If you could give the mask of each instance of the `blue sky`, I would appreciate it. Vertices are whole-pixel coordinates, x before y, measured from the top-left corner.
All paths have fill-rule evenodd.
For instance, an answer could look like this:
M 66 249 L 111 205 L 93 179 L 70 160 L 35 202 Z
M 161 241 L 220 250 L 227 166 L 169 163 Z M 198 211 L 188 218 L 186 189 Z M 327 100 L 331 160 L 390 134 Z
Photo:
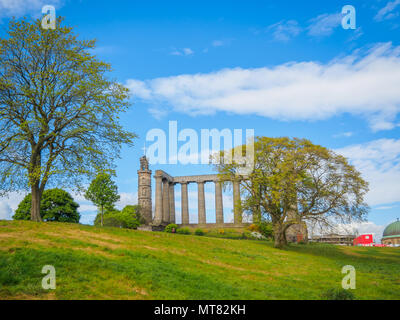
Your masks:
M 400 216 L 400 117 L 400 0 L 352 1 L 153 1 L 58 1 L 0 0 L 0 20 L 3 25 L 13 15 L 19 17 L 26 15 L 40 18 L 43 4 L 55 4 L 58 15 L 64 16 L 67 24 L 73 26 L 81 38 L 99 40 L 93 53 L 113 66 L 112 76 L 132 90 L 132 108 L 123 118 L 123 125 L 141 136 L 133 148 L 123 150 L 122 157 L 117 163 L 117 181 L 122 197 L 121 205 L 136 202 L 138 158 L 142 155 L 147 133 L 152 129 L 161 129 L 168 133 L 169 121 L 177 121 L 179 130 L 187 128 L 193 129 L 200 135 L 200 129 L 254 129 L 256 135 L 301 137 L 343 153 L 359 168 L 370 183 L 371 190 L 367 198 L 371 206 L 368 224 L 357 225 L 360 232 L 382 232 L 383 227 Z M 162 169 L 173 175 L 201 174 L 211 172 L 212 168 L 206 165 L 167 165 L 152 165 L 153 170 Z M 352 5 L 356 10 L 356 29 L 343 29 L 341 23 L 343 5 Z M 93 206 L 77 195 L 81 206 L 82 222 L 90 224 L 95 214 Z M 14 194 L 0 203 L 0 210 L 5 215 L 15 208 L 22 196 Z M 213 220 L 213 187 L 206 186 L 208 219 Z M 190 186 L 189 191 L 192 199 L 191 218 L 196 219 L 196 186 Z M 231 218 L 231 198 L 228 190 L 224 198 L 226 220 Z M 179 212 L 180 191 L 177 187 L 177 211 Z

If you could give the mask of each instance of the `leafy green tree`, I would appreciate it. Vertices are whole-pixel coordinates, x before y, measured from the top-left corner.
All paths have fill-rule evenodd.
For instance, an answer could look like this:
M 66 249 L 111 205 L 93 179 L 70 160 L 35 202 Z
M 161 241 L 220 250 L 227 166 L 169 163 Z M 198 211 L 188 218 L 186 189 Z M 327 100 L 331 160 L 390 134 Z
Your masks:
M 63 190 L 55 188 L 55 189 L 44 190 L 40 205 L 40 213 L 43 221 L 51 221 L 66 222 L 79 223 L 80 215 L 77 210 L 79 206 L 73 199 L 69 193 Z M 13 217 L 16 220 L 30 220 L 31 216 L 31 211 L 32 195 L 28 194 L 20 203 Z
M 91 183 L 85 194 L 85 198 L 91 201 L 100 209 L 101 219 L 101 227 L 103 225 L 104 208 L 110 211 L 114 210 L 114 204 L 121 198 L 118 194 L 118 189 L 116 185 L 109 174 L 102 172 L 103 173 L 98 173 L 96 177 Z
M 314 221 L 326 226 L 334 222 L 346 223 L 364 219 L 368 211 L 368 206 L 364 201 L 364 197 L 368 190 L 368 183 L 362 179 L 361 174 L 343 157 L 324 147 L 312 144 L 309 140 L 301 139 L 259 137 L 255 140 L 254 149 L 254 167 L 251 173 L 241 181 L 241 187 L 244 195 L 242 206 L 246 211 L 253 213 L 253 220 L 260 221 L 262 217 L 273 224 L 275 246 L 281 248 L 287 244 L 285 234 L 287 229 L 297 223 Z M 222 180 L 227 181 L 237 178 L 241 164 L 234 161 L 230 163 L 216 164 Z M 245 152 L 244 147 L 240 146 L 243 153 Z
M 66 187 L 79 187 L 88 178 L 93 177 L 99 168 L 111 168 L 115 159 L 119 154 L 123 144 L 131 145 L 135 135 L 123 129 L 119 122 L 119 114 L 126 111 L 129 105 L 128 89 L 108 77 L 112 66 L 99 60 L 89 52 L 95 47 L 95 40 L 78 40 L 71 27 L 63 26 L 59 17 L 56 29 L 42 29 L 40 20 L 32 21 L 25 19 L 18 21 L 11 19 L 4 38 L 0 39 L 0 189 L 3 194 L 17 190 L 30 190 L 32 195 L 31 220 L 41 221 L 40 210 L 41 197 L 47 185 L 62 185 Z
M 123 210 L 119 211 L 114 209 L 105 211 L 103 219 L 103 225 L 105 226 L 125 228 L 132 229 L 137 229 L 137 227 L 144 223 L 144 219 L 141 216 L 139 212 L 139 206 L 127 205 Z M 101 225 L 101 214 L 99 213 L 96 217 L 94 224 L 97 225 Z

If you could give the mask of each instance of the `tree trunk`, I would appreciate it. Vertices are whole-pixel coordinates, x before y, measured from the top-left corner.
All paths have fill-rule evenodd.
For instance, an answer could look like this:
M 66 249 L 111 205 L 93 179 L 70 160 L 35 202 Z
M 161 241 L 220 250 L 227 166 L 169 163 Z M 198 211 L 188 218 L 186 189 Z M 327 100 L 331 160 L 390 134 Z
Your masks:
M 31 188 L 31 193 L 32 197 L 31 204 L 31 220 L 36 222 L 40 222 L 42 221 L 40 213 L 40 209 L 41 193 L 38 184 L 34 184 Z
M 253 224 L 257 224 L 261 223 L 261 211 L 259 207 L 258 206 L 254 209 L 253 214 Z
M 285 230 L 284 226 L 279 223 L 275 223 L 274 225 L 273 223 L 274 235 L 274 247 L 277 248 L 281 249 L 285 246 L 287 245 L 286 237 L 285 234 Z
M 101 227 L 103 227 L 103 206 L 101 206 Z

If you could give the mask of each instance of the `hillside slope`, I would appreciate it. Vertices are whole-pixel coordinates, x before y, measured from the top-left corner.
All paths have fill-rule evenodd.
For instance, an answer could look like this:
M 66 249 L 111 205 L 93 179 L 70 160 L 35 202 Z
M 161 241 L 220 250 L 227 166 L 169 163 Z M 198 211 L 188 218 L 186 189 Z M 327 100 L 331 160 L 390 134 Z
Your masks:
M 233 240 L 151 232 L 146 232 L 109 228 L 99 228 L 74 224 L 50 223 L 36 223 L 20 221 L 0 221 L 0 299 L 319 299 L 327 289 L 340 287 L 343 276 L 340 269 L 345 265 L 353 265 L 357 272 L 357 289 L 353 291 L 357 299 L 400 299 L 400 248 L 376 248 L 344 247 L 325 245 L 293 245 L 285 250 L 274 249 L 271 243 L 265 241 Z M 57 289 L 47 291 L 41 288 L 42 275 L 41 270 L 44 265 L 53 265 L 56 269 Z

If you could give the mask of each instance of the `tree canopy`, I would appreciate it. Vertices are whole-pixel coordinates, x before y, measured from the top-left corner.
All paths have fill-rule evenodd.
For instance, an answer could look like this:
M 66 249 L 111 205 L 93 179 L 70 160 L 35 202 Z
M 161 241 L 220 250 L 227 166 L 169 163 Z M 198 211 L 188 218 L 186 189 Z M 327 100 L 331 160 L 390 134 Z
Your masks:
M 56 29 L 42 29 L 40 20 L 32 21 L 25 19 L 10 21 L 5 38 L 0 38 L 0 187 L 2 194 L 15 190 L 31 190 L 32 198 L 31 220 L 40 221 L 40 199 L 47 185 L 77 188 L 100 169 L 113 169 L 114 159 L 119 157 L 122 144 L 131 145 L 135 134 L 124 130 L 119 121 L 119 115 L 129 107 L 128 89 L 108 77 L 112 66 L 97 59 L 91 52 L 95 45 L 95 40 L 79 40 L 70 27 L 62 25 L 62 18 L 58 19 Z
M 41 216 L 44 221 L 71 222 L 79 224 L 80 216 L 78 209 L 79 205 L 75 202 L 70 194 L 63 190 L 55 188 L 55 189 L 44 190 L 40 205 L 40 212 Z M 31 194 L 28 194 L 20 203 L 13 217 L 16 220 L 30 220 L 31 212 Z
M 121 198 L 118 194 L 118 189 L 116 185 L 112 180 L 110 174 L 102 172 L 97 174 L 96 178 L 92 181 L 85 194 L 85 198 L 91 201 L 100 209 L 101 219 L 101 226 L 103 226 L 103 221 L 104 209 L 111 211 L 114 210 L 114 204 Z
M 254 146 L 254 167 L 252 172 L 241 180 L 241 186 L 243 194 L 243 200 L 241 204 L 244 210 L 253 214 L 253 220 L 260 220 L 262 215 L 272 222 L 274 229 L 275 245 L 280 248 L 286 244 L 285 232 L 292 225 L 302 222 L 313 221 L 325 225 L 336 222 L 346 223 L 357 220 L 363 220 L 368 212 L 368 206 L 364 201 L 364 197 L 368 190 L 368 183 L 362 179 L 361 175 L 344 157 L 305 139 L 301 139 L 257 137 Z M 238 174 L 239 164 L 234 161 L 229 164 L 222 163 L 216 165 L 222 180 L 227 181 L 240 178 Z

